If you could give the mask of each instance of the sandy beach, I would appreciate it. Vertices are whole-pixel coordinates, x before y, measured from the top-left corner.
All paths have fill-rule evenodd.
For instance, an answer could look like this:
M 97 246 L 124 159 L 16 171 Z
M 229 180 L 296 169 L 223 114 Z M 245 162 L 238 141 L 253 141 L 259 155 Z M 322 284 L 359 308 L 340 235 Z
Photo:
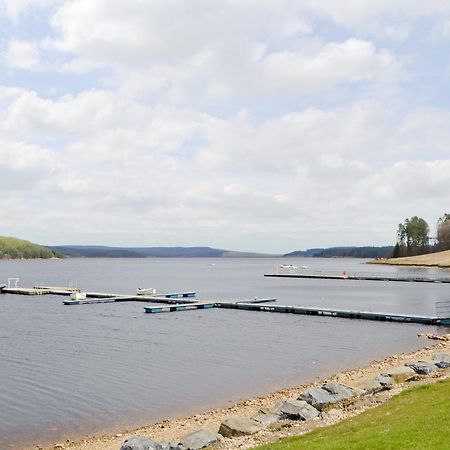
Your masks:
M 393 265 L 408 266 L 427 267 L 450 268 L 450 250 L 440 252 L 408 257 L 381 259 L 370 261 L 370 264 L 378 264 Z
M 433 354 L 437 352 L 450 352 L 450 335 L 446 335 L 437 340 L 431 338 L 423 349 L 410 353 L 390 356 L 381 360 L 374 361 L 367 366 L 349 369 L 327 378 L 318 379 L 313 383 L 276 391 L 268 394 L 245 400 L 231 406 L 171 420 L 165 420 L 136 429 L 128 429 L 112 435 L 99 435 L 76 441 L 68 440 L 57 442 L 49 446 L 34 445 L 26 450 L 36 450 L 36 448 L 44 450 L 57 449 L 84 450 L 119 450 L 124 440 L 133 435 L 141 435 L 149 437 L 157 441 L 176 442 L 180 437 L 203 428 L 208 428 L 216 432 L 223 420 L 232 416 L 239 416 L 250 417 L 262 408 L 270 407 L 282 399 L 295 399 L 299 392 L 309 387 L 319 385 L 325 381 L 334 381 L 350 386 L 355 386 L 373 378 L 382 371 L 392 367 L 402 365 L 406 362 L 414 360 L 430 360 Z M 361 397 L 348 404 L 338 404 L 328 411 L 324 418 L 305 422 L 282 421 L 277 425 L 254 435 L 231 439 L 223 438 L 215 448 L 233 449 L 238 448 L 250 448 L 256 445 L 277 440 L 281 437 L 301 434 L 318 427 L 323 427 L 348 417 L 358 414 L 367 409 L 378 405 L 412 384 L 430 382 L 447 377 L 450 373 L 448 368 L 422 380 L 396 386 L 390 390 L 384 391 L 369 397 Z

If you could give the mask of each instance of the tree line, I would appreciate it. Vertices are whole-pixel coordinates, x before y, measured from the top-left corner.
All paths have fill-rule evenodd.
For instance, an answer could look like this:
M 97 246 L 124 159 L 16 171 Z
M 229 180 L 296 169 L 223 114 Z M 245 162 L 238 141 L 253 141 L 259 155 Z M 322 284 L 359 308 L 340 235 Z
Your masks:
M 412 256 L 446 250 L 450 250 L 450 213 L 446 213 L 438 219 L 436 229 L 436 236 L 430 238 L 430 228 L 427 222 L 422 218 L 415 216 L 406 219 L 398 225 L 397 234 L 397 242 L 394 248 L 393 257 Z

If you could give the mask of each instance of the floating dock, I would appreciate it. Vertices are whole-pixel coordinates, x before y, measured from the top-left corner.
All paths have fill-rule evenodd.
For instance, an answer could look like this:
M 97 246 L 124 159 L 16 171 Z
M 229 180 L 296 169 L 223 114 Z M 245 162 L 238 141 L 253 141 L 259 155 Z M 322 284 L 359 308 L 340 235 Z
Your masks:
M 243 301 L 237 301 L 233 302 L 227 301 L 219 301 L 207 303 L 195 303 L 188 305 L 149 307 L 144 307 L 145 313 L 150 313 L 173 312 L 200 309 L 221 308 L 264 312 L 283 313 L 340 318 L 409 323 L 414 323 L 428 325 L 450 325 L 450 318 L 444 318 L 429 316 L 408 315 L 364 311 L 342 310 L 299 306 L 291 305 L 267 305 L 262 303 L 274 302 L 276 299 L 262 299 L 249 302 Z
M 249 300 L 222 301 L 199 301 L 185 305 L 163 306 L 158 306 L 144 307 L 145 312 L 148 313 L 174 312 L 201 309 L 207 309 L 219 307 L 222 305 L 230 304 L 231 305 L 244 303 L 247 304 L 259 304 L 272 302 L 276 302 L 276 298 L 256 298 Z
M 187 304 L 181 305 L 179 304 L 167 306 L 160 306 L 144 307 L 145 313 L 157 313 L 168 312 L 185 311 L 189 310 L 208 309 L 216 307 L 216 303 L 202 303 L 197 303 Z
M 429 316 L 407 315 L 364 311 L 344 310 L 286 305 L 263 305 L 244 303 L 218 303 L 216 307 L 266 312 L 299 314 L 303 315 L 358 319 L 395 322 L 408 323 L 413 323 L 429 325 L 450 325 L 450 318 L 445 318 Z
M 381 275 L 360 274 L 362 275 L 354 274 L 313 274 L 271 273 L 269 274 L 264 274 L 265 277 L 286 278 L 318 279 L 329 280 L 351 280 L 380 281 L 403 282 L 430 283 L 450 283 L 450 278 L 413 277 L 407 277 L 388 275 Z
M 364 311 L 346 310 L 288 305 L 266 304 L 276 302 L 276 298 L 257 298 L 241 300 L 203 300 L 195 299 L 196 292 L 173 292 L 156 295 L 132 295 L 95 292 L 86 292 L 86 299 L 74 300 L 63 300 L 64 305 L 75 305 L 130 302 L 158 303 L 158 305 L 144 307 L 145 313 L 175 312 L 204 309 L 221 308 L 263 312 L 284 313 L 328 317 L 409 323 L 413 323 L 425 325 L 450 325 L 450 302 L 437 302 L 437 316 L 428 316 L 410 315 Z M 1 293 L 21 295 L 55 295 L 68 296 L 75 292 L 80 292 L 78 288 L 70 288 L 43 286 L 36 286 L 32 288 L 2 288 Z M 307 275 L 307 276 L 287 274 L 274 274 L 269 276 L 304 278 L 324 278 L 324 276 Z M 335 276 L 330 279 L 343 279 Z M 360 278 L 344 278 L 348 279 L 362 279 Z M 382 280 L 380 277 L 375 280 Z
M 141 295 L 129 296 L 123 295 L 112 297 L 107 297 L 103 298 L 99 297 L 92 298 L 87 292 L 86 299 L 74 300 L 67 300 L 63 301 L 64 306 L 65 305 L 98 304 L 103 303 L 135 302 L 156 303 L 179 304 L 184 304 L 197 303 L 199 300 L 189 300 L 185 297 L 174 297 L 172 293 L 170 296 L 162 295 L 147 296 Z
M 97 304 L 104 303 L 127 302 L 167 303 L 172 304 L 176 303 L 183 304 L 197 302 L 196 298 L 196 292 L 191 291 L 185 292 L 175 292 L 147 295 L 135 295 L 119 294 L 99 292 L 85 292 L 86 299 L 76 300 L 68 300 L 62 301 L 66 305 Z M 62 287 L 40 286 L 41 285 L 30 288 L 25 288 L 13 287 L 11 288 L 5 287 L 0 290 L 0 293 L 6 294 L 25 295 L 48 295 L 69 296 L 73 293 L 80 292 L 80 288 L 70 287 Z
M 1 294 L 6 294 L 27 295 L 42 295 L 49 294 L 52 292 L 51 291 L 47 289 L 27 288 L 10 288 L 6 287 L 0 290 Z M 69 293 L 66 295 L 70 295 L 70 291 Z

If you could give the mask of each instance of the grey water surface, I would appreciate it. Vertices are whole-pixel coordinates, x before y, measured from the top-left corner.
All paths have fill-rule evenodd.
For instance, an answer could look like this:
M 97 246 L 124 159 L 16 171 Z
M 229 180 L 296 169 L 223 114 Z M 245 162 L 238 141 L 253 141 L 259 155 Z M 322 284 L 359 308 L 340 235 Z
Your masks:
M 18 296 L 0 295 L 0 449 L 17 449 L 24 445 L 53 442 L 97 432 L 117 430 L 125 426 L 136 426 L 160 419 L 184 415 L 283 387 L 296 385 L 394 353 L 414 350 L 426 344 L 417 333 L 449 331 L 427 326 L 217 309 L 150 315 L 143 313 L 143 303 L 130 303 L 63 306 L 61 296 Z M 441 284 L 264 278 L 262 274 L 274 271 L 277 265 L 285 262 L 307 267 L 301 271 L 365 272 L 433 276 L 450 276 L 445 270 L 366 265 L 365 260 L 305 258 L 235 258 L 75 259 L 32 261 L 0 261 L 0 285 L 9 277 L 20 277 L 20 286 L 27 287 L 40 283 L 51 285 L 75 285 L 86 291 L 133 293 L 137 287 L 155 287 L 159 292 L 194 290 L 201 299 L 239 299 L 276 296 L 279 304 L 290 304 L 416 314 L 435 315 L 435 301 L 450 300 L 450 284 Z

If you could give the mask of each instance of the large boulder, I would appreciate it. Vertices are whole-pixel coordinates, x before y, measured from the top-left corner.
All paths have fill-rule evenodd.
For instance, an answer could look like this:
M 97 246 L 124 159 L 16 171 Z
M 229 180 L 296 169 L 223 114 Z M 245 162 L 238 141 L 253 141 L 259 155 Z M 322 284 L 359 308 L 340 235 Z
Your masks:
M 174 447 L 167 443 L 162 443 L 154 441 L 146 437 L 142 436 L 132 436 L 123 443 L 120 450 L 182 450 L 177 446 Z
M 417 376 L 413 369 L 405 366 L 398 366 L 393 368 L 388 369 L 381 373 L 382 377 L 390 378 L 393 383 L 402 383 L 413 379 Z M 380 377 L 377 379 L 383 384 L 380 380 Z
M 362 381 L 355 387 L 355 391 L 358 390 L 362 391 L 362 395 L 370 395 L 384 390 L 388 388 L 388 386 L 385 386 L 381 384 L 379 380 L 375 379 L 371 379 L 371 380 Z
M 277 412 L 284 418 L 294 420 L 305 420 L 313 418 L 319 416 L 319 411 L 305 401 L 301 400 L 283 400 L 276 404 L 273 409 Z
M 338 383 L 334 382 L 328 382 L 324 384 L 323 383 L 322 388 L 324 389 L 334 396 L 336 402 L 351 398 L 351 397 L 355 396 L 354 392 L 348 387 Z
M 383 388 L 384 389 L 389 389 L 393 387 L 395 383 L 395 381 L 391 377 L 386 375 L 380 374 L 375 378 L 375 382 L 379 383 Z
M 331 393 L 324 389 L 320 388 L 309 388 L 302 393 L 298 396 L 297 400 L 302 400 L 306 402 L 315 408 L 321 411 L 327 407 L 327 406 L 336 402 L 335 397 Z
M 247 418 L 236 417 L 232 417 L 223 421 L 220 426 L 219 430 L 219 434 L 225 437 L 229 437 L 249 435 L 256 433 L 260 431 L 264 428 L 260 423 L 253 419 Z
M 217 434 L 208 429 L 202 429 L 200 430 L 185 436 L 181 438 L 179 444 L 186 450 L 198 450 L 209 446 L 219 441 Z
M 259 423 L 264 427 L 270 425 L 279 421 L 283 418 L 281 413 L 271 409 L 263 408 L 265 409 L 261 409 L 258 413 L 251 417 L 251 418 Z
M 432 356 L 433 363 L 439 368 L 444 369 L 450 367 L 450 354 L 444 353 L 437 353 Z
M 423 375 L 427 375 L 437 370 L 437 366 L 434 364 L 430 362 L 420 361 L 416 361 L 418 362 L 409 362 L 404 365 L 412 369 L 418 374 Z

